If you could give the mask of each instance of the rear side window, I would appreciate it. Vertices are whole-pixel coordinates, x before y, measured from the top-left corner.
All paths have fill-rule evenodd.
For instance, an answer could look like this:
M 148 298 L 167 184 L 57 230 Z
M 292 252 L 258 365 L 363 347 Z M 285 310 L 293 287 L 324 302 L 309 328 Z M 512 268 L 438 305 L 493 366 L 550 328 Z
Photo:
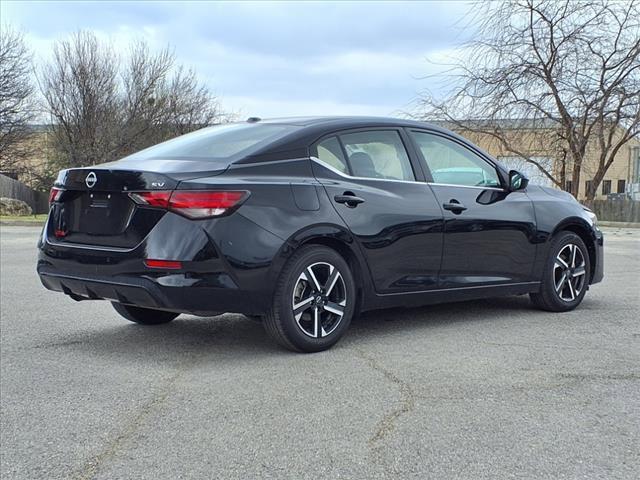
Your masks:
M 389 131 L 375 130 L 370 131 L 342 134 L 340 138 L 348 156 L 348 161 L 353 175 L 361 177 L 402 180 L 416 180 L 405 148 L 398 131 Z
M 349 173 L 346 161 L 341 147 L 337 137 L 330 137 L 318 143 L 315 148 L 315 155 L 318 159 L 345 174 Z
M 138 160 L 151 159 L 168 159 L 187 160 L 191 159 L 208 160 L 232 161 L 255 152 L 260 148 L 286 135 L 299 127 L 291 125 L 273 124 L 253 124 L 240 123 L 216 126 L 202 129 L 156 145 L 125 158 Z

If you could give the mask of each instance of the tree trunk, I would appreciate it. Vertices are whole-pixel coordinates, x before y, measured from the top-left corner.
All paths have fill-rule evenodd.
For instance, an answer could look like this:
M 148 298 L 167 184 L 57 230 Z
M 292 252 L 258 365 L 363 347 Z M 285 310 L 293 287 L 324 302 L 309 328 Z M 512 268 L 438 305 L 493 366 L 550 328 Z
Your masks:
M 573 157 L 572 181 L 571 193 L 574 197 L 578 198 L 580 183 L 581 175 L 581 171 L 582 157 Z
M 566 156 L 566 151 L 562 156 L 561 162 L 561 166 L 559 174 L 560 176 L 560 181 L 559 179 L 560 184 L 559 186 L 562 190 L 566 190 Z

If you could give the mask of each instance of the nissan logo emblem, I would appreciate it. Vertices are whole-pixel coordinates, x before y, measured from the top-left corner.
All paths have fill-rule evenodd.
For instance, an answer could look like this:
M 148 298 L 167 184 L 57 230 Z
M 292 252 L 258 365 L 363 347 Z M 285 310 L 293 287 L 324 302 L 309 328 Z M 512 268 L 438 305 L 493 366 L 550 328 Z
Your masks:
M 88 188 L 93 188 L 97 182 L 97 177 L 95 173 L 94 172 L 90 172 L 87 176 L 85 180 L 85 182 Z

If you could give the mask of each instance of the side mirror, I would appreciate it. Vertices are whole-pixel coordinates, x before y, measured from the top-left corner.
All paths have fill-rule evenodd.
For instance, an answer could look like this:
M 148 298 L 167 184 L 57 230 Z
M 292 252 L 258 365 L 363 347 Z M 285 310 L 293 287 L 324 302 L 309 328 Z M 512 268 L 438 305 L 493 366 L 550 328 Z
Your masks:
M 529 179 L 519 172 L 515 170 L 511 170 L 509 173 L 509 190 L 512 191 L 522 190 L 526 188 L 529 182 Z

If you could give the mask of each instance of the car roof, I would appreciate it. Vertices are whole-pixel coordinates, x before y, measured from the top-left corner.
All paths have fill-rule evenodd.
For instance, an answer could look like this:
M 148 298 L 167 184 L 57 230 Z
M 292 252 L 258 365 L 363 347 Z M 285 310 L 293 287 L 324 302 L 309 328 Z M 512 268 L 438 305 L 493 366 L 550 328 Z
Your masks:
M 309 116 L 307 117 L 290 117 L 263 119 L 252 117 L 246 121 L 252 124 L 275 124 L 290 125 L 300 127 L 293 130 L 288 134 L 266 146 L 254 154 L 239 160 L 233 163 L 256 163 L 256 162 L 277 160 L 282 158 L 283 152 L 287 154 L 286 158 L 304 157 L 309 154 L 308 147 L 322 137 L 335 132 L 348 129 L 389 127 L 398 128 L 418 128 L 441 132 L 454 137 L 461 138 L 453 132 L 441 127 L 420 121 L 387 117 L 365 116 Z
M 302 117 L 289 117 L 262 119 L 257 120 L 256 123 L 286 124 L 302 126 L 326 126 L 350 128 L 352 127 L 356 128 L 361 125 L 370 126 L 380 125 L 383 126 L 395 126 L 416 127 L 418 128 L 428 126 L 430 127 L 441 128 L 427 123 L 414 120 L 389 117 L 369 116 L 310 116 Z

